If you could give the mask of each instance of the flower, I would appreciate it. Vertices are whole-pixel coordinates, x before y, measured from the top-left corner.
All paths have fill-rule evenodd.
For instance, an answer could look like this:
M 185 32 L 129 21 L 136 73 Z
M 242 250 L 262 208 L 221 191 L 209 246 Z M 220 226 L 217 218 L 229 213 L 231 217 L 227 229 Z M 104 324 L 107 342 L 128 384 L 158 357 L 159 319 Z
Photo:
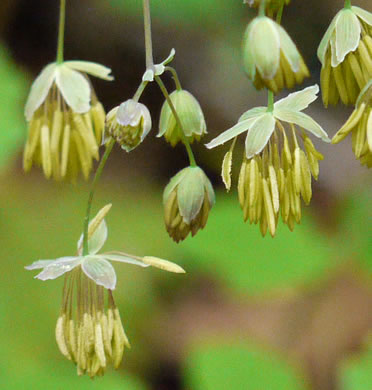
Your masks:
M 170 98 L 173 104 L 183 128 L 180 128 L 167 101 L 164 102 L 161 112 L 158 137 L 164 136 L 167 141 L 174 147 L 178 142 L 182 140 L 182 129 L 183 129 L 185 138 L 191 143 L 196 139 L 198 142 L 207 132 L 205 119 L 199 103 L 192 94 L 185 90 L 176 90 L 170 94 Z
M 207 148 L 213 148 L 235 138 L 242 133 L 248 131 L 245 144 L 245 152 L 240 172 L 238 187 L 239 200 L 243 211 L 245 220 L 249 219 L 251 223 L 260 223 L 261 232 L 264 237 L 268 228 L 271 235 L 275 235 L 280 211 L 284 222 L 293 230 L 295 222 L 299 223 L 301 218 L 301 196 L 307 205 L 310 201 L 312 195 L 311 182 L 311 175 L 317 180 L 319 172 L 318 161 L 323 159 L 322 155 L 317 151 L 309 138 L 302 129 L 307 130 L 324 141 L 329 143 L 329 138 L 321 126 L 309 116 L 301 112 L 315 100 L 320 87 L 314 85 L 303 90 L 289 95 L 275 103 L 272 111 L 265 107 L 257 107 L 248 111 L 241 116 L 237 124 L 207 144 Z M 224 182 L 229 183 L 230 166 L 232 157 L 228 155 L 224 160 L 223 172 Z M 305 151 L 301 148 L 298 138 L 300 134 Z M 285 128 L 282 122 L 286 123 L 289 128 Z M 286 135 L 289 130 L 290 137 Z
M 47 280 L 54 279 L 65 274 L 65 282 L 61 312 L 56 324 L 56 340 L 62 354 L 77 365 L 77 371 L 79 375 L 87 374 L 91 377 L 98 375 L 103 375 L 110 360 L 116 369 L 120 366 L 125 346 L 130 347 L 129 342 L 122 325 L 119 312 L 115 304 L 112 293 L 116 286 L 116 273 L 109 261 L 127 263 L 143 267 L 154 266 L 171 272 L 180 273 L 185 272 L 182 268 L 171 262 L 153 257 L 139 257 L 119 252 L 98 253 L 107 239 L 107 227 L 104 218 L 112 206 L 108 205 L 102 208 L 89 225 L 88 236 L 88 252 L 86 256 L 82 255 L 83 235 L 78 242 L 78 255 L 58 258 L 54 260 L 39 260 L 25 268 L 29 270 L 43 269 L 36 277 L 41 280 Z M 105 304 L 105 290 L 107 290 L 107 301 Z
M 285 87 L 292 88 L 297 84 L 301 84 L 304 78 L 309 76 L 309 72 L 306 65 L 292 40 L 283 28 L 271 19 L 264 16 L 258 16 L 249 24 L 246 30 L 243 45 L 244 66 L 248 76 L 253 81 L 256 89 L 261 89 L 265 86 L 276 94 Z
M 360 92 L 372 76 L 372 13 L 355 6 L 343 8 L 337 13 L 326 32 L 318 48 L 318 58 L 322 64 L 321 75 L 321 83 L 323 102 L 326 107 L 330 104 L 337 104 L 340 98 L 343 104 L 355 104 L 357 98 Z
M 193 237 L 198 230 L 204 228 L 207 222 L 209 213 L 215 202 L 215 195 L 210 181 L 201 168 L 192 166 L 183 169 L 170 180 L 163 193 L 164 217 L 167 231 L 171 238 L 177 243 L 186 238 L 191 231 Z
M 98 100 L 86 74 L 92 75 L 105 80 L 112 80 L 110 69 L 96 63 L 80 61 L 67 61 L 60 63 L 52 63 L 46 66 L 34 82 L 25 107 L 25 118 L 29 122 L 28 137 L 24 151 L 23 164 L 24 169 L 27 173 L 34 163 L 42 166 L 45 177 L 59 180 L 69 177 L 74 181 L 80 169 L 84 176 L 87 179 L 92 168 L 92 158 L 99 159 L 98 148 L 100 144 L 104 127 L 105 114 L 103 106 Z
M 342 127 L 335 135 L 332 140 L 333 145 L 342 141 L 350 132 L 352 135 L 352 145 L 353 151 L 357 159 L 359 159 L 362 165 L 366 165 L 368 168 L 372 168 L 372 78 L 361 92 L 356 103 L 355 109 L 344 125 Z
M 107 115 L 107 123 L 105 137 L 105 143 L 112 137 L 125 151 L 129 152 L 138 146 L 144 139 L 151 129 L 152 125 L 151 115 L 147 107 L 143 104 L 139 103 L 132 99 L 130 99 L 110 111 Z

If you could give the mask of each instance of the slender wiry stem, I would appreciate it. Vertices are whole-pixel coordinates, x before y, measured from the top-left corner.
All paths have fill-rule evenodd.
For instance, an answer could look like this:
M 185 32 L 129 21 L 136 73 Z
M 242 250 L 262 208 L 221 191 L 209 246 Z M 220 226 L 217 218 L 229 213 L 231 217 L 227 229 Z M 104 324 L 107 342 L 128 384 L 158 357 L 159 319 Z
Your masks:
M 189 142 L 185 135 L 182 124 L 175 108 L 167 90 L 164 84 L 159 76 L 155 76 L 155 79 L 165 98 L 174 116 L 178 126 L 180 130 L 180 137 L 186 148 L 191 166 L 197 166 L 196 161 Z
M 345 8 L 351 8 L 351 0 L 345 0 L 344 5 Z
M 282 0 L 282 3 L 278 11 L 276 18 L 276 22 L 279 24 L 281 24 L 282 17 L 284 8 L 284 0 Z
M 274 95 L 272 91 L 270 90 L 268 90 L 268 104 L 267 111 L 269 112 L 273 112 L 274 106 Z
M 136 102 L 138 102 L 148 83 L 148 81 L 142 81 L 137 90 L 133 98 Z
M 262 0 L 260 3 L 258 15 L 261 16 L 265 16 L 266 12 L 265 14 L 266 6 L 266 0 Z
M 166 71 L 170 71 L 172 74 L 172 78 L 173 78 L 175 82 L 176 88 L 178 91 L 182 90 L 182 88 L 177 72 L 173 67 L 167 66 L 165 68 Z
M 57 60 L 57 63 L 62 63 L 64 59 L 64 40 L 65 22 L 66 2 L 66 0 L 61 0 L 60 5 L 59 27 L 58 36 Z
M 115 143 L 115 139 L 111 139 L 107 145 L 105 152 L 100 162 L 96 172 L 93 180 L 91 189 L 88 200 L 86 214 L 84 222 L 83 237 L 83 254 L 84 256 L 88 255 L 89 251 L 88 244 L 88 231 L 90 218 L 90 214 L 94 195 L 97 184 L 102 174 L 103 169 L 112 150 Z
M 145 37 L 146 59 L 146 67 L 147 69 L 152 68 L 154 64 L 153 57 L 152 41 L 151 24 L 150 2 L 150 0 L 143 0 L 144 23 Z

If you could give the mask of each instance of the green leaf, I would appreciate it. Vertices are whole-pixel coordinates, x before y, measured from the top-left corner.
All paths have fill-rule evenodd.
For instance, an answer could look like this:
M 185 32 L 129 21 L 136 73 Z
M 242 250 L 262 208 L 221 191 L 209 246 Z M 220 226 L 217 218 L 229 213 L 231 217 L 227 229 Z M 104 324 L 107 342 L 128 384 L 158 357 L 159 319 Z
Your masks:
M 23 103 L 27 93 L 28 86 L 24 75 L 20 72 L 12 61 L 4 46 L 0 44 L 0 76 L 2 83 L 0 90 L 0 119 L 0 170 L 16 152 L 22 143 L 26 130 L 26 123 L 23 116 Z
M 256 390 L 260 389 L 281 390 L 302 390 L 307 388 L 305 381 L 299 374 L 295 367 L 288 362 L 285 358 L 274 352 L 258 346 L 241 344 L 220 344 L 220 340 L 218 344 L 210 344 L 199 346 L 189 354 L 186 364 L 186 387 L 195 390 L 224 390 L 228 389 L 241 390 Z

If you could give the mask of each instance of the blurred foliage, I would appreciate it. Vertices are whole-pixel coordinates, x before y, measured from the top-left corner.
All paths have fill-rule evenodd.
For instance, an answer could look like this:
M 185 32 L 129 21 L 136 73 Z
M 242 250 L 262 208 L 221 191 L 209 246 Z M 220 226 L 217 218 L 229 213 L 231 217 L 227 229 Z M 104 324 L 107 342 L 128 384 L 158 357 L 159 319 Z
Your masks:
M 292 289 L 317 280 L 325 275 L 332 265 L 332 246 L 329 239 L 324 232 L 319 231 L 310 215 L 306 215 L 301 225 L 296 226 L 293 234 L 286 226 L 282 225 L 278 228 L 277 236 L 273 239 L 268 235 L 264 238 L 260 235 L 259 227 L 248 223 L 244 223 L 242 213 L 235 194 L 222 194 L 217 194 L 217 203 L 212 211 L 206 229 L 191 240 L 187 240 L 184 245 L 185 257 L 191 261 L 192 272 L 203 270 L 214 274 L 228 284 L 230 288 L 253 294 L 263 293 L 280 288 Z
M 256 390 L 260 389 L 275 390 L 303 390 L 308 388 L 304 379 L 299 374 L 298 370 L 282 356 L 264 348 L 256 345 L 247 345 L 242 343 L 228 344 L 220 341 L 214 345 L 199 345 L 191 352 L 187 358 L 185 371 L 187 388 L 195 390 L 223 390 L 227 389 L 242 390 Z
M 2 82 L 0 90 L 0 119 L 0 169 L 18 150 L 24 138 L 26 127 L 23 115 L 23 104 L 27 91 L 28 85 L 25 77 L 23 74 L 12 61 L 8 52 L 4 45 L 0 43 L 0 78 Z
M 367 349 L 360 354 L 344 361 L 341 367 L 339 379 L 340 385 L 340 390 L 370 390 L 372 387 L 372 337 L 369 344 L 367 347 Z

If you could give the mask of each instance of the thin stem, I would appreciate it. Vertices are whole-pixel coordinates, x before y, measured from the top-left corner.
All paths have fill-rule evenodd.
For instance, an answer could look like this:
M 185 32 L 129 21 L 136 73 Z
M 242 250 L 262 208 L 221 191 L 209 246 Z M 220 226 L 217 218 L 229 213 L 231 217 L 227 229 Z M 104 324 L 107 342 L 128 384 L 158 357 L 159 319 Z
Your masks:
M 102 174 L 103 169 L 112 150 L 115 143 L 115 139 L 111 139 L 107 145 L 105 152 L 100 162 L 94 177 L 92 184 L 91 190 L 89 195 L 87 207 L 86 214 L 84 222 L 83 237 L 83 256 L 87 256 L 89 252 L 88 243 L 88 231 L 90 218 L 90 214 L 94 195 L 97 184 Z
M 351 7 L 351 0 L 345 0 L 344 4 L 344 8 L 346 8 L 350 9 Z
M 57 59 L 57 63 L 62 63 L 64 59 L 64 40 L 65 22 L 66 4 L 66 0 L 61 0 L 60 2 L 60 6 L 59 27 L 58 38 Z
M 266 0 L 262 0 L 260 3 L 258 15 L 262 17 L 266 15 L 265 10 L 266 12 Z
M 270 90 L 268 90 L 268 104 L 267 111 L 269 112 L 273 112 L 274 106 L 274 95 L 272 91 Z
M 137 90 L 133 98 L 136 102 L 138 102 L 148 83 L 148 81 L 142 81 Z
M 152 68 L 154 64 L 153 57 L 152 41 L 151 24 L 150 2 L 150 0 L 143 0 L 144 23 L 145 37 L 146 60 L 146 67 L 147 69 Z
M 182 124 L 175 108 L 166 88 L 163 82 L 159 76 L 155 76 L 155 80 L 159 86 L 160 90 L 161 90 L 174 116 L 178 126 L 180 130 L 180 136 L 183 143 L 184 144 L 187 151 L 191 167 L 192 166 L 197 166 L 197 164 L 193 153 L 190 144 L 185 135 Z
M 178 91 L 182 90 L 182 88 L 177 72 L 173 67 L 167 66 L 165 68 L 166 71 L 170 71 L 172 73 L 172 77 L 175 83 L 176 87 L 176 88 Z
M 282 0 L 282 3 L 278 11 L 276 18 L 276 22 L 279 24 L 281 24 L 282 17 L 284 8 L 284 0 Z

